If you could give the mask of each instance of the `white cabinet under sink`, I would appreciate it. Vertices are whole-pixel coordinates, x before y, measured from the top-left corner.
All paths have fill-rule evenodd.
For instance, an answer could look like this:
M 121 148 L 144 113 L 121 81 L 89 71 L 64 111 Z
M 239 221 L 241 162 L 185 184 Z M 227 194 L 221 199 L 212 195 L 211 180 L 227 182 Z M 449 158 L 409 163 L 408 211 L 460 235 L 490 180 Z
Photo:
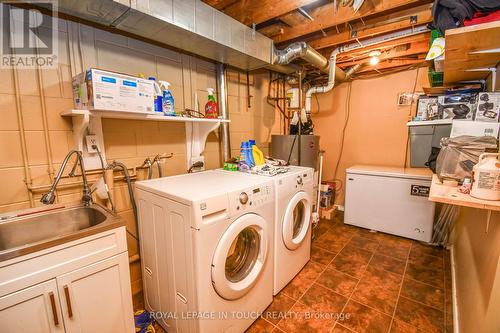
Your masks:
M 66 332 L 91 333 L 95 332 L 120 333 L 134 332 L 132 301 L 130 285 L 128 254 L 126 244 L 125 227 L 120 227 L 36 252 L 0 262 L 0 331 L 6 333 L 31 332 L 29 333 Z
M 64 332 L 56 281 L 53 279 L 48 281 L 23 289 L 0 298 L 0 324 L 2 328 L 2 332 L 28 332 L 33 333 L 60 332 Z

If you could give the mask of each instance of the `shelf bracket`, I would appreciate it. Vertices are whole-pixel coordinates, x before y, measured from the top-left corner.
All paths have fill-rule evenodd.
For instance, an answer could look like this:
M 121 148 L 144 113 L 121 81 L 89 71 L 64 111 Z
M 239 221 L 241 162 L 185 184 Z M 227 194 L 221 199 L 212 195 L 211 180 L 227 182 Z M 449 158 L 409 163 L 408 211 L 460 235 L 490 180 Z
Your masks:
M 186 122 L 185 126 L 186 132 L 186 148 L 187 170 L 196 162 L 202 159 L 202 155 L 205 149 L 206 141 L 210 133 L 215 130 L 220 126 L 220 122 L 214 123 L 206 123 L 190 122 Z
M 485 232 L 487 235 L 489 231 L 489 227 L 491 218 L 492 211 L 491 210 L 487 210 L 486 224 L 486 228 Z
M 102 168 L 100 159 L 97 153 L 88 153 L 85 141 L 86 135 L 91 134 L 96 135 L 99 143 L 99 148 L 104 161 L 106 161 L 103 137 L 101 117 L 93 115 L 87 110 L 83 110 L 77 114 L 72 114 L 73 134 L 74 145 L 76 149 L 82 152 L 84 164 L 86 170 L 94 170 Z

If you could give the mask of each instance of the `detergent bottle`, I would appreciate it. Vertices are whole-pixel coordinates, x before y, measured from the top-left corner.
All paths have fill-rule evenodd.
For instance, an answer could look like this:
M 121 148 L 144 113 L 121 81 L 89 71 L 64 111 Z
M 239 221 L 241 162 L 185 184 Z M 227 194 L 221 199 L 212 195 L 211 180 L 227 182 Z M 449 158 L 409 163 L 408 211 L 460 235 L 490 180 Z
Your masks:
M 148 77 L 148 81 L 149 80 L 153 81 L 154 91 L 154 111 L 157 112 L 162 112 L 162 104 L 163 96 L 162 91 L 159 85 L 156 81 L 156 78 L 154 77 Z
M 162 90 L 162 110 L 165 116 L 175 116 L 174 103 L 174 99 L 172 94 L 170 90 L 169 91 L 170 84 L 169 82 L 163 81 L 158 81 L 160 82 L 160 86 Z
M 255 165 L 260 166 L 258 165 L 262 165 L 265 163 L 265 159 L 263 153 L 256 145 L 256 141 L 254 140 L 249 140 L 250 145 L 251 147 L 252 155 Z
M 473 197 L 485 200 L 493 200 L 495 201 L 500 200 L 500 163 L 498 159 L 498 153 L 484 153 L 480 155 L 478 163 L 473 168 L 474 180 L 470 194 Z
M 212 88 L 207 88 L 208 94 L 208 101 L 205 106 L 205 117 L 208 118 L 218 118 L 218 105 L 216 101 L 215 100 L 214 93 L 214 89 Z
M 250 168 L 254 166 L 253 159 L 251 152 L 251 148 L 249 142 L 245 141 L 244 140 L 241 144 L 240 149 L 240 163 L 242 163 L 246 165 Z

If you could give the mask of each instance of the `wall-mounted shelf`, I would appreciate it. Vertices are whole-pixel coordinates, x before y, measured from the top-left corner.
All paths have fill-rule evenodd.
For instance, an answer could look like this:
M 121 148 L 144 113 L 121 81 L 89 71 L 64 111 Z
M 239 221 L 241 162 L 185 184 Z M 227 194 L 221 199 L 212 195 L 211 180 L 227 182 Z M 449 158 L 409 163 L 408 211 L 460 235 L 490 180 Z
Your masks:
M 436 202 L 448 204 L 468 207 L 480 209 L 484 209 L 492 211 L 500 211 L 500 201 L 495 201 L 483 200 L 475 198 L 467 194 L 464 194 L 457 191 L 457 187 L 443 185 L 439 180 L 438 175 L 433 175 L 431 187 L 429 196 L 429 200 Z
M 500 59 L 500 21 L 486 23 L 467 27 L 446 30 L 446 41 L 444 67 L 444 84 L 452 84 L 462 81 L 485 80 L 490 73 L 490 69 L 496 67 Z
M 453 119 L 438 119 L 438 120 L 418 121 L 412 121 L 407 123 L 406 125 L 409 126 L 420 126 L 439 125 L 451 125 L 453 121 Z
M 89 133 L 97 135 L 100 147 L 104 147 L 104 143 L 102 131 L 102 118 L 153 121 L 182 122 L 186 124 L 186 145 L 187 169 L 200 157 L 204 150 L 207 137 L 210 133 L 218 128 L 221 123 L 227 123 L 231 120 L 217 119 L 197 118 L 170 116 L 166 116 L 159 114 L 152 114 L 133 112 L 114 111 L 106 110 L 84 110 L 74 109 L 62 112 L 60 116 L 71 116 L 73 123 L 73 132 L 76 148 L 84 153 L 84 159 L 85 167 L 90 170 L 101 168 L 100 160 L 96 154 L 88 154 L 84 146 L 84 138 Z M 104 149 L 101 148 L 104 159 Z

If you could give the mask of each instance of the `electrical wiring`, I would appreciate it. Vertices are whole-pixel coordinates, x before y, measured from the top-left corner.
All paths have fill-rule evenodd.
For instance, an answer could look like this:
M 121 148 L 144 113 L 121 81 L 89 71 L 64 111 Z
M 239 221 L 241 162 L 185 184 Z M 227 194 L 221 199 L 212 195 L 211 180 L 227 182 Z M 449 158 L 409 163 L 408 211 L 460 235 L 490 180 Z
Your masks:
M 346 130 L 348 124 L 350 113 L 350 104 L 352 85 L 352 81 L 348 83 L 348 88 L 346 96 L 346 111 L 345 120 L 342 132 L 342 136 L 341 140 L 339 157 L 338 157 L 334 171 L 334 179 L 336 179 L 337 174 L 339 165 L 343 154 L 344 145 Z

